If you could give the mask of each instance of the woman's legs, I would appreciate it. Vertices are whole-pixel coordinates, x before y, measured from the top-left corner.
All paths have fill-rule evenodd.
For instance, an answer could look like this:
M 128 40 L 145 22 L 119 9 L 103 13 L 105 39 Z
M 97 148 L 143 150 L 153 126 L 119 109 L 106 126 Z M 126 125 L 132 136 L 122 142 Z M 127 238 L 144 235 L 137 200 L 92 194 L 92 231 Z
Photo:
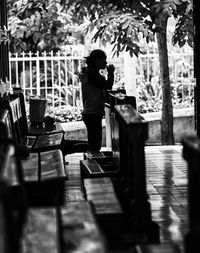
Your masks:
M 99 150 L 101 149 L 102 139 L 102 120 L 103 116 L 99 115 L 91 114 L 92 115 L 87 114 L 89 115 L 83 115 L 82 117 L 87 129 L 88 141 L 89 146 L 89 150 Z

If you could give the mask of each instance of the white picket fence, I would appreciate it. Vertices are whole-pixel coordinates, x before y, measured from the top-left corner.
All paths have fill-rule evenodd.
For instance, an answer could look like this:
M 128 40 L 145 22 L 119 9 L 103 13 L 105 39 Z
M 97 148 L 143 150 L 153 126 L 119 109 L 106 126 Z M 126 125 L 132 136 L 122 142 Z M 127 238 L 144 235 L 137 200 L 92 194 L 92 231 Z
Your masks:
M 21 87 L 23 90 L 27 101 L 30 96 L 34 96 L 36 95 L 41 96 L 47 98 L 50 105 L 55 106 L 66 104 L 70 104 L 77 107 L 80 100 L 81 95 L 81 91 L 78 76 L 84 57 L 84 52 L 82 47 L 69 47 L 64 51 L 59 51 L 55 54 L 53 51 L 48 53 L 44 52 L 40 54 L 38 52 L 35 54 L 31 52 L 28 53 L 14 54 L 9 53 L 9 80 L 13 87 Z
M 63 51 L 59 51 L 56 53 L 51 52 L 49 53 L 46 52 L 33 54 L 34 53 L 9 54 L 9 79 L 12 86 L 21 87 L 23 88 L 27 102 L 31 96 L 37 95 L 47 98 L 50 106 L 56 107 L 62 105 L 81 106 L 81 91 L 79 77 L 80 70 L 84 63 L 85 52 L 84 47 L 80 46 L 69 46 Z M 169 55 L 170 70 L 170 74 L 172 86 L 180 87 L 182 90 L 182 97 L 186 96 L 192 99 L 194 87 L 193 68 L 193 56 L 191 52 L 187 53 Z M 147 55 L 142 55 L 137 58 L 133 67 L 136 68 L 136 74 L 135 81 L 138 93 L 142 91 L 146 85 L 151 84 L 155 90 L 157 89 L 161 90 L 159 86 L 159 63 L 157 54 L 145 54 Z M 119 85 L 123 83 L 124 77 L 124 62 L 123 57 L 113 60 L 117 68 L 116 69 L 115 84 Z M 185 92 L 185 87 L 187 87 L 187 92 Z

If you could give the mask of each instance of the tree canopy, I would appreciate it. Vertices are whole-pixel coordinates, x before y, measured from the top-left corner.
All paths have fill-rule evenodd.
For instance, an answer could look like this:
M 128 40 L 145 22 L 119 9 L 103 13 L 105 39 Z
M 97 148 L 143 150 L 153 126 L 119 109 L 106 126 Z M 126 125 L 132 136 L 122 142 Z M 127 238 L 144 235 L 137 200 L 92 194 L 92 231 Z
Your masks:
M 10 50 L 13 51 L 35 51 L 39 49 L 52 50 L 59 48 L 60 45 L 65 44 L 73 43 L 75 41 L 70 41 L 70 35 L 72 31 L 72 28 L 75 29 L 75 22 L 73 22 L 73 17 L 70 11 L 63 11 L 63 6 L 61 5 L 59 0 L 8 0 L 8 27 L 10 34 Z
M 193 48 L 193 39 L 194 35 L 193 22 L 193 4 L 192 0 L 162 0 L 158 1 L 152 0 L 122 0 L 124 1 L 116 0 L 107 0 L 103 1 L 97 0 L 89 0 L 85 1 L 79 0 L 61 0 L 66 9 L 71 8 L 73 13 L 83 19 L 83 17 L 87 17 L 91 22 L 87 28 L 87 32 L 96 29 L 93 39 L 96 40 L 100 37 L 103 42 L 112 42 L 114 52 L 118 54 L 124 50 L 129 51 L 131 55 L 135 54 L 136 55 L 141 52 L 139 44 L 140 40 L 140 34 L 148 42 L 154 40 L 154 34 L 162 29 L 162 24 L 156 21 L 162 19 L 162 16 L 173 16 L 176 20 L 176 25 L 172 41 L 174 45 L 177 44 L 181 47 L 187 43 Z
M 75 42 L 70 35 L 75 30 L 80 28 L 80 24 L 86 19 L 90 21 L 85 32 L 93 31 L 94 35 L 93 40 L 96 41 L 99 37 L 103 43 L 109 42 L 113 44 L 113 52 L 118 55 L 123 50 L 129 51 L 131 55 L 142 52 L 139 44 L 141 37 L 145 38 L 147 42 L 154 40 L 154 34 L 161 28 L 159 24 L 155 22 L 156 18 L 162 15 L 174 16 L 177 22 L 173 37 L 172 44 L 177 44 L 181 47 L 188 43 L 192 48 L 194 35 L 193 26 L 193 5 L 192 0 L 162 0 L 158 1 L 152 0 L 107 0 L 103 1 L 97 0 L 89 0 L 85 1 L 79 0 L 8 0 L 8 26 L 10 34 L 10 47 L 11 51 L 25 51 L 41 49 L 50 50 L 59 48 L 63 44 L 69 44 Z

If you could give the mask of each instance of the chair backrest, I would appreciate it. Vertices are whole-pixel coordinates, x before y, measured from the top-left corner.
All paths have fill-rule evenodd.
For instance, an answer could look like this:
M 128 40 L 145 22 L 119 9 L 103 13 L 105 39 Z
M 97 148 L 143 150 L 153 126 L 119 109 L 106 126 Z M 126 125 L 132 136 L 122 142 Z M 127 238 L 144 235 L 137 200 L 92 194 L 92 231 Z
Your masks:
M 4 108 L 0 108 L 0 138 L 14 138 L 15 134 L 14 133 L 14 126 L 8 109 Z
M 118 123 L 119 129 L 120 168 L 124 184 L 126 188 L 125 190 L 127 194 L 127 203 L 135 203 L 133 208 L 137 211 L 134 215 L 135 219 L 139 219 L 138 221 L 145 223 L 151 216 L 148 202 L 148 198 L 146 186 L 146 176 L 145 153 L 145 142 L 148 137 L 148 124 L 140 114 L 130 105 L 116 105 L 115 108 L 116 119 Z
M 13 90 L 14 94 L 13 96 L 14 96 L 18 95 L 20 103 L 20 107 L 21 113 L 20 124 L 21 130 L 25 136 L 26 135 L 28 134 L 28 124 L 26 111 L 25 100 L 24 94 L 22 89 L 20 88 L 14 88 Z M 12 95 L 10 96 L 12 97 Z
M 182 140 L 183 148 L 183 158 L 187 161 L 188 167 L 188 178 L 187 176 L 188 184 L 188 218 L 189 230 L 185 237 L 185 248 L 186 246 L 185 252 L 187 253 L 191 252 L 195 252 L 195 249 L 198 247 L 200 238 L 200 207 L 198 201 L 199 197 L 200 185 L 200 169 L 199 171 L 200 165 L 200 139 L 196 136 L 184 136 Z
M 107 145 L 110 149 L 111 148 L 114 164 L 114 165 L 119 166 L 119 158 L 120 154 L 119 147 L 119 136 L 118 123 L 116 120 L 115 110 L 114 109 L 115 105 L 131 104 L 136 110 L 136 98 L 133 96 L 127 96 L 124 92 L 118 91 L 120 92 L 113 92 L 111 91 L 108 96 L 109 96 L 109 102 L 105 104 L 106 127 L 106 137 Z
M 27 206 L 27 201 L 24 181 L 23 176 L 23 172 L 19 158 L 17 147 L 13 139 L 0 139 L 0 201 L 3 200 L 2 207 L 2 212 L 5 211 L 6 215 L 4 223 L 6 227 L 6 237 L 8 241 L 8 245 L 9 252 L 19 252 L 20 244 L 20 240 L 22 235 L 23 229 L 24 224 L 26 220 Z
M 24 136 L 26 136 L 27 131 L 27 127 L 24 122 L 25 121 L 24 118 L 25 117 L 22 112 L 23 112 L 21 105 L 20 95 L 18 94 L 11 94 L 9 97 L 9 99 L 0 101 L 0 107 L 8 110 L 10 115 L 10 119 L 13 130 L 13 137 L 18 141 L 16 142 L 21 143 Z

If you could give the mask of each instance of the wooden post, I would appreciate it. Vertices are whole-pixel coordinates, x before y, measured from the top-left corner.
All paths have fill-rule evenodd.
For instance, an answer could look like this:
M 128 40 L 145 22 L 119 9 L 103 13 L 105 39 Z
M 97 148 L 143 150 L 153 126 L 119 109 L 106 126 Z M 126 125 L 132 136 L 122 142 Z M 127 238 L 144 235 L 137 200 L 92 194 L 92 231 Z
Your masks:
M 196 80 L 195 95 L 195 105 L 194 110 L 195 108 L 195 127 L 197 132 L 197 136 L 200 137 L 200 100 L 199 102 L 200 94 L 200 82 L 199 84 L 200 79 L 199 62 L 199 51 L 200 49 L 199 40 L 198 36 L 199 38 L 200 30 L 199 32 L 200 27 L 199 27 L 197 19 L 198 19 L 197 9 L 198 4 L 198 0 L 194 0 L 193 3 L 193 8 L 194 16 L 193 14 L 194 20 L 194 31 L 195 29 L 194 38 L 194 76 Z
M 200 158 L 200 141 L 198 137 L 194 136 L 185 136 L 182 141 L 183 145 L 183 156 L 186 161 L 187 161 L 188 167 L 188 207 L 189 205 L 188 212 L 189 230 L 186 235 L 184 240 L 185 244 L 185 251 L 186 253 L 195 252 L 197 247 L 199 246 L 200 236 L 200 207 L 198 203 L 200 186 L 200 174 L 199 170 Z
M 8 47 L 8 43 L 1 42 L 0 45 L 0 80 L 1 78 L 4 82 L 7 80 L 5 79 L 9 77 L 9 62 Z M 3 31 L 5 26 L 6 28 L 7 26 L 7 5 L 6 0 L 1 0 L 0 3 L 0 27 Z

